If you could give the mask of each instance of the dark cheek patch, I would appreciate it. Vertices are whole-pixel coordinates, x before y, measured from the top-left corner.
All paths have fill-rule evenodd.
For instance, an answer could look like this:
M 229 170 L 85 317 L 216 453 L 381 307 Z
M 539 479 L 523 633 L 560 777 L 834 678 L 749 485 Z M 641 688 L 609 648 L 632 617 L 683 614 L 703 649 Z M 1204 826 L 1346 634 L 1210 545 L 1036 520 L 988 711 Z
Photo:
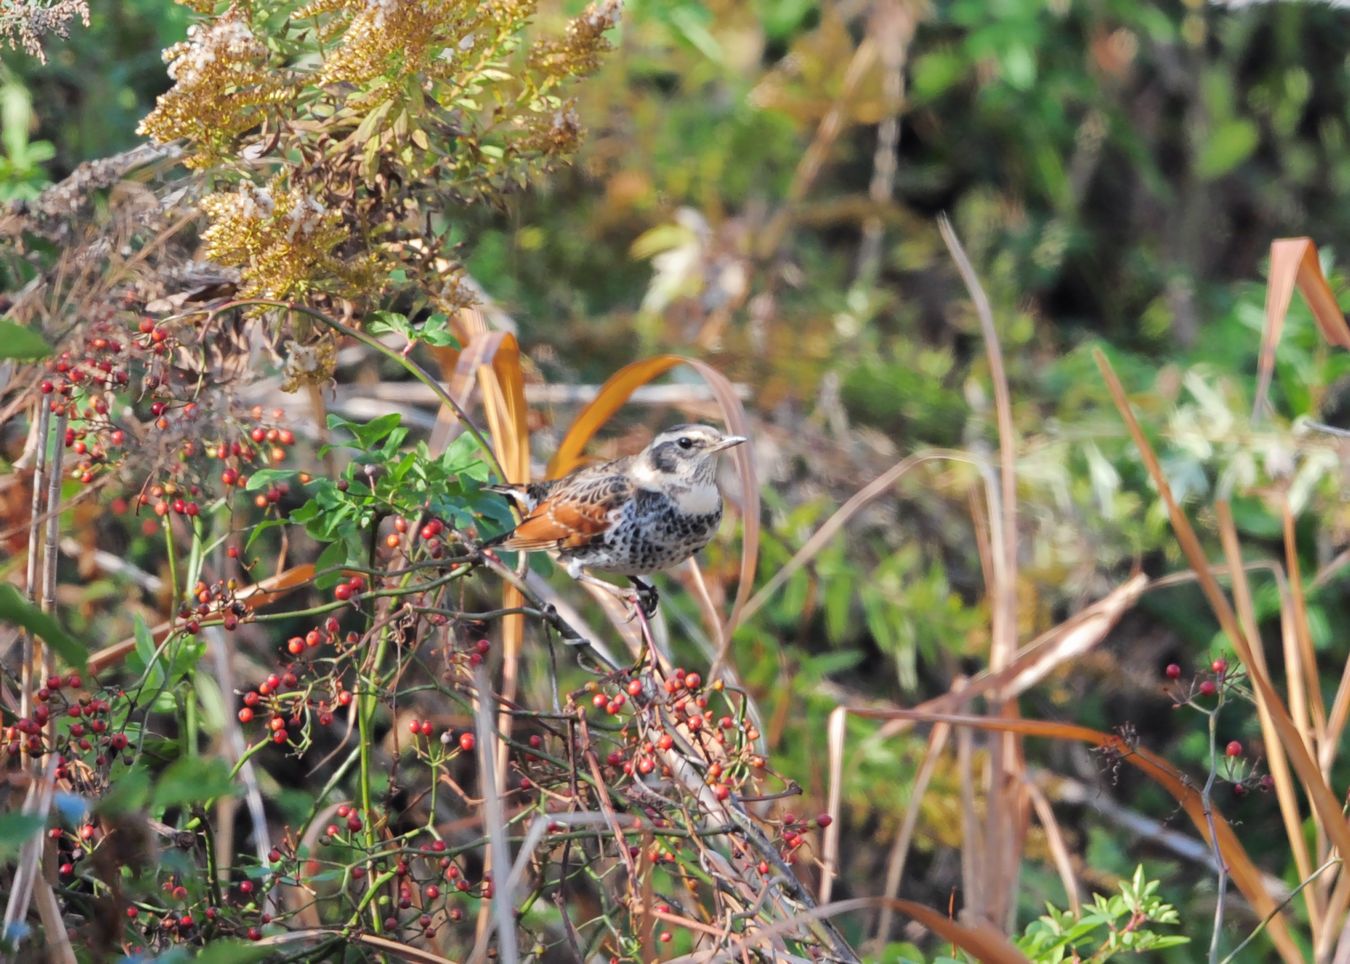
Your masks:
M 651 454 L 652 462 L 656 469 L 663 473 L 674 473 L 679 461 L 679 456 L 676 450 L 676 442 L 664 442 L 654 448 Z

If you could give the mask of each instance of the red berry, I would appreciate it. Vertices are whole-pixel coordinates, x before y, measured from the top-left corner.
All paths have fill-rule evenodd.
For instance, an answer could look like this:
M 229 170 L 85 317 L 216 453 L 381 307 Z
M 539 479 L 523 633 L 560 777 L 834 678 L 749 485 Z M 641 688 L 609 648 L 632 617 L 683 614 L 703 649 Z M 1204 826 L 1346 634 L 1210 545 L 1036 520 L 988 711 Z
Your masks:
M 465 732 L 459 738 L 459 744 L 462 751 L 467 752 L 472 752 L 475 747 L 475 738 L 473 733 Z
M 1242 744 L 1238 740 L 1233 740 L 1228 743 L 1225 749 L 1226 755 L 1231 758 L 1240 756 L 1243 751 Z
M 1170 679 L 1175 680 L 1181 677 L 1182 669 L 1177 663 L 1169 663 L 1165 669 L 1165 675 Z
M 248 724 L 254 719 L 254 711 L 247 706 L 240 709 L 238 713 L 239 722 L 243 724 Z
M 1226 659 L 1220 658 L 1214 660 L 1211 665 L 1211 668 L 1214 673 L 1218 675 L 1223 675 L 1226 671 L 1228 667 Z
M 335 598 L 340 601 L 347 601 L 352 597 L 353 591 L 351 586 L 345 582 L 335 586 L 334 593 Z
M 831 825 L 833 819 L 831 815 L 827 813 L 822 813 L 817 817 L 816 822 L 819 827 L 823 829 Z
M 420 731 L 421 725 L 420 721 L 415 719 L 409 722 L 409 730 L 412 735 L 418 735 Z
M 1215 695 L 1217 691 L 1217 687 L 1212 680 L 1203 680 L 1199 686 L 1199 691 L 1202 696 L 1210 697 Z

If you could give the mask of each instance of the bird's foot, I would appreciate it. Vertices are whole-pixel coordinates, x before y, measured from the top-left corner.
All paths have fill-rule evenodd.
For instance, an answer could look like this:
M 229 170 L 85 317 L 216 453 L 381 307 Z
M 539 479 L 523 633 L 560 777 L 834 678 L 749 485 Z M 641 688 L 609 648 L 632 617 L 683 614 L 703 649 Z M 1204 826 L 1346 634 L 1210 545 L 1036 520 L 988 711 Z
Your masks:
M 659 602 L 659 594 L 656 587 L 636 577 L 629 577 L 635 591 L 633 597 L 634 604 L 648 621 L 653 619 L 657 611 Z

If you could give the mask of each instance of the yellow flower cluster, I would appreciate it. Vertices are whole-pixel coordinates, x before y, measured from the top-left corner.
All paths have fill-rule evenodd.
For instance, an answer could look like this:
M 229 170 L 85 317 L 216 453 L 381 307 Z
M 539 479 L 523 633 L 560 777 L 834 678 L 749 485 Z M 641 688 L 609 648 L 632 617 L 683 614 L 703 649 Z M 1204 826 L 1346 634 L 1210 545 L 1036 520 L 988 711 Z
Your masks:
M 204 167 L 230 150 L 237 135 L 261 123 L 265 105 L 289 97 L 288 89 L 277 73 L 269 69 L 267 48 L 254 34 L 238 9 L 234 8 L 215 20 L 190 27 L 187 40 L 167 48 L 163 55 L 175 85 L 158 99 L 155 109 L 140 123 L 137 132 L 162 143 L 185 137 L 191 145 L 188 166 Z
M 611 48 L 604 34 L 618 22 L 621 9 L 620 0 L 602 0 L 592 4 L 579 16 L 570 22 L 563 38 L 538 42 L 532 47 L 530 55 L 531 66 L 540 71 L 555 76 L 582 76 L 597 70 L 600 55 Z
M 421 73 L 435 79 L 453 78 L 474 53 L 494 48 L 517 30 L 534 11 L 535 0 L 319 0 L 315 0 L 300 11 L 298 17 L 330 16 L 324 28 L 325 37 L 341 39 L 321 68 L 321 81 L 328 84 L 341 83 L 397 87 L 407 78 Z
M 214 0 L 181 0 L 206 18 L 164 54 L 174 83 L 139 129 L 159 141 L 186 140 L 190 166 L 228 172 L 243 184 L 236 190 L 208 195 L 201 203 L 211 222 L 203 236 L 209 257 L 241 269 L 243 296 L 273 300 L 357 300 L 379 292 L 378 277 L 401 267 L 423 289 L 442 285 L 445 274 L 412 250 L 439 250 L 446 238 L 438 228 L 429 238 L 426 212 L 494 196 L 575 149 L 582 129 L 565 89 L 571 81 L 595 68 L 621 11 L 619 0 L 599 0 L 569 24 L 564 35 L 524 47 L 537 0 L 231 0 L 228 10 L 213 16 Z M 275 175 L 265 187 L 256 183 L 261 169 Z
M 318 200 L 296 187 L 286 188 L 280 175 L 265 186 L 243 181 L 236 191 L 215 193 L 204 198 L 200 205 L 212 222 L 203 235 L 207 255 L 220 263 L 242 268 L 243 297 L 276 300 L 300 299 L 313 290 L 355 289 L 365 280 L 365 259 L 358 259 L 355 265 L 343 261 L 335 252 L 347 236 L 341 212 L 326 209 Z

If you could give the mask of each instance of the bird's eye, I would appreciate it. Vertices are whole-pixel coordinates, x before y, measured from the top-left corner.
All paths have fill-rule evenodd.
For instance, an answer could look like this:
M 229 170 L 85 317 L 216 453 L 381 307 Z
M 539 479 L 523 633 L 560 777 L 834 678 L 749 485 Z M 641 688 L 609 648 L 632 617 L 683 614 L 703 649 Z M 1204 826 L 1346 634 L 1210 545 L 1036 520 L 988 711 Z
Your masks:
M 692 439 L 688 437 L 682 437 L 677 440 L 677 444 L 681 449 L 688 450 L 692 448 L 694 443 Z

